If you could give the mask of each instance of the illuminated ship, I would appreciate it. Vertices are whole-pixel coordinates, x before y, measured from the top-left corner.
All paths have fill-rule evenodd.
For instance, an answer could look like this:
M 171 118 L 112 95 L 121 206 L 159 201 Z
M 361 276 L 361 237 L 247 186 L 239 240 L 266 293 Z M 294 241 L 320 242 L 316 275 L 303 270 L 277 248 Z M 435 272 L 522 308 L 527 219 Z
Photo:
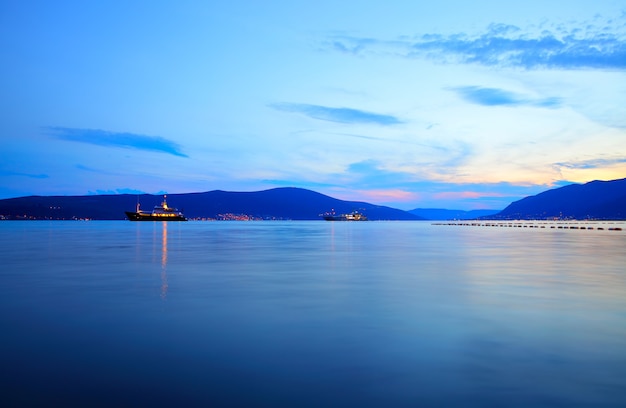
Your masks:
M 346 214 L 335 215 L 334 212 L 327 214 L 323 215 L 323 218 L 327 221 L 366 221 L 368 220 L 366 216 L 354 210 L 352 213 Z
M 138 202 L 137 207 L 135 212 L 124 212 L 130 221 L 187 221 L 187 219 L 182 212 L 175 208 L 169 207 L 166 202 L 166 196 L 164 196 L 163 201 L 160 205 L 155 206 L 151 212 L 140 210 Z

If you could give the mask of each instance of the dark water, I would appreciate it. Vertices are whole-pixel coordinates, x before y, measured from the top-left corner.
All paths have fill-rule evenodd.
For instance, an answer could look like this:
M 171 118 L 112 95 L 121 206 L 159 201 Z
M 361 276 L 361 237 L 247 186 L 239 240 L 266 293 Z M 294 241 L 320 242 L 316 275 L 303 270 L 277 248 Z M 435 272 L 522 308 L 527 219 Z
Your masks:
M 0 222 L 1 271 L 0 276 L 0 406 L 17 406 L 410 407 L 432 406 L 487 407 L 626 407 L 626 232 L 606 231 L 439 226 L 415 222 L 332 223 L 324 222 L 201 222 L 176 223 L 86 222 L 6 222 Z

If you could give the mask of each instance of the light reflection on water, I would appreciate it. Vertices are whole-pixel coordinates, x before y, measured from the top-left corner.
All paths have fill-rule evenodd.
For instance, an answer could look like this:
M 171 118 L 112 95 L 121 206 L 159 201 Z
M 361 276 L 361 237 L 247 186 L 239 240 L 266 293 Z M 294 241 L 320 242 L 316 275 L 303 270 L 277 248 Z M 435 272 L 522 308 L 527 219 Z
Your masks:
M 416 222 L 333 223 L 321 222 L 235 222 L 141 223 L 119 222 L 1 222 L 0 243 L 4 262 L 0 282 L 3 394 L 15 405 L 79 405 L 344 406 L 625 406 L 626 397 L 626 232 L 611 231 L 439 226 Z
M 163 221 L 162 226 L 161 254 L 161 265 L 162 269 L 161 274 L 161 279 L 162 283 L 161 288 L 161 298 L 165 300 L 166 299 L 168 286 L 167 279 L 167 253 L 168 255 L 167 242 L 168 236 L 167 229 L 168 223 Z

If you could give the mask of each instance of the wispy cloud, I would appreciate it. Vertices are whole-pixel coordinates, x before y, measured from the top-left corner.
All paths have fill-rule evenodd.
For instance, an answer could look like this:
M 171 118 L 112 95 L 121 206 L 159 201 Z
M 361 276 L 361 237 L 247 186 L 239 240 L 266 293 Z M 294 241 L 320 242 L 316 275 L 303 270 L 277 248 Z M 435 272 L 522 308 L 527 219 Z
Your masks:
M 353 54 L 357 54 L 370 48 L 374 48 L 380 45 L 382 43 L 380 41 L 375 39 L 369 38 L 345 37 L 337 37 L 329 42 L 329 45 L 336 50 L 341 52 Z
M 37 174 L 27 173 L 21 172 L 7 171 L 0 170 L 0 176 L 17 176 L 30 178 L 37 179 L 43 179 L 48 178 L 50 177 L 46 174 Z
M 143 194 L 147 194 L 147 193 L 141 190 L 132 189 L 128 188 L 120 188 L 122 189 L 108 190 L 102 190 L 90 191 L 89 190 L 88 195 L 107 195 L 128 194 L 139 195 Z M 160 193 L 155 193 L 158 194 L 162 194 Z
M 561 104 L 561 99 L 556 97 L 538 98 L 527 97 L 523 95 L 497 88 L 487 88 L 475 86 L 467 86 L 463 87 L 455 87 L 449 89 L 455 92 L 468 102 L 486 106 L 532 106 L 550 108 L 558 108 Z
M 573 69 L 626 69 L 626 34 L 624 30 L 624 22 L 626 15 L 598 25 L 586 22 L 577 24 L 575 28 L 556 27 L 546 28 L 521 28 L 516 26 L 501 24 L 492 24 L 478 34 L 458 33 L 447 35 L 435 33 L 422 34 L 411 39 L 389 40 L 343 36 L 332 37 L 327 41 L 326 46 L 336 51 L 352 54 L 361 54 L 369 52 L 384 53 L 408 57 L 421 57 L 433 59 L 443 62 L 470 63 L 492 66 L 501 66 L 522 67 L 527 69 L 546 68 Z
M 356 190 L 353 192 L 357 197 L 361 197 L 369 202 L 382 203 L 387 203 L 414 202 L 418 201 L 420 197 L 420 193 L 399 189 L 387 188 L 389 189 L 367 190 Z
M 349 108 L 340 108 L 306 104 L 290 103 L 276 103 L 269 106 L 279 111 L 299 113 L 315 119 L 341 123 L 356 124 L 361 124 L 394 125 L 404 123 L 395 116 L 369 112 L 361 110 Z
M 508 195 L 503 193 L 495 192 L 488 192 L 466 191 L 447 191 L 433 194 L 434 199 L 460 200 L 458 199 L 477 199 L 487 197 L 508 197 Z
M 180 146 L 176 143 L 170 140 L 156 136 L 151 136 L 122 132 L 113 132 L 95 129 L 82 129 L 59 127 L 46 127 L 45 130 L 52 136 L 58 139 L 85 143 L 102 146 L 113 147 L 117 147 L 160 152 L 182 157 L 189 157 L 180 151 Z
M 321 182 L 307 182 L 296 186 L 306 188 L 313 188 L 317 191 L 340 199 L 354 201 L 366 201 L 374 204 L 383 205 L 406 209 L 421 208 L 476 209 L 503 209 L 512 202 L 530 195 L 535 195 L 553 186 L 530 184 L 515 184 L 507 182 L 493 183 L 452 183 L 430 178 L 424 175 L 416 174 L 412 169 L 386 169 L 383 163 L 373 159 L 350 163 L 343 171 L 321 179 Z M 273 186 L 294 186 L 293 180 L 264 180 Z M 555 182 L 555 184 L 571 184 L 567 182 Z
M 555 163 L 554 166 L 558 168 L 577 169 L 592 169 L 608 167 L 620 164 L 626 163 L 626 158 L 622 157 L 621 158 L 601 159 L 595 159 L 579 161 L 563 162 Z
M 97 173 L 101 173 L 102 171 L 96 169 L 91 167 L 80 164 L 76 164 L 75 167 L 80 170 L 84 171 Z
M 517 185 L 509 183 L 451 183 L 429 179 L 424 177 L 416 177 L 412 172 L 397 170 L 388 170 L 381 168 L 378 162 L 371 160 L 353 163 L 346 169 L 344 174 L 337 174 L 335 180 L 351 180 L 350 185 L 359 185 L 359 190 L 352 190 L 345 187 L 345 183 L 326 189 L 330 193 L 344 199 L 352 199 L 356 197 L 367 197 L 371 202 L 394 206 L 403 201 L 406 208 L 426 207 L 439 208 L 473 209 L 486 208 L 502 209 L 512 202 L 529 195 L 533 195 L 545 190 L 548 186 L 538 185 Z

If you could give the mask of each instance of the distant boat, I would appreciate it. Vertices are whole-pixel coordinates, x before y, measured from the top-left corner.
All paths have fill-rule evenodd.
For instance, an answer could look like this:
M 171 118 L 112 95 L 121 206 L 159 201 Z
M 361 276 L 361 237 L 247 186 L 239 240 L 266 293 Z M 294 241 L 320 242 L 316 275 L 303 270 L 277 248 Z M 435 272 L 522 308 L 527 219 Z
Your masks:
M 366 221 L 368 220 L 366 216 L 354 210 L 352 213 L 336 215 L 333 213 L 323 215 L 323 218 L 327 221 Z
M 130 221 L 187 221 L 187 219 L 182 212 L 175 208 L 168 206 L 166 202 L 166 196 L 164 196 L 163 201 L 160 205 L 155 206 L 151 212 L 140 210 L 138 202 L 137 207 L 135 212 L 124 212 Z

